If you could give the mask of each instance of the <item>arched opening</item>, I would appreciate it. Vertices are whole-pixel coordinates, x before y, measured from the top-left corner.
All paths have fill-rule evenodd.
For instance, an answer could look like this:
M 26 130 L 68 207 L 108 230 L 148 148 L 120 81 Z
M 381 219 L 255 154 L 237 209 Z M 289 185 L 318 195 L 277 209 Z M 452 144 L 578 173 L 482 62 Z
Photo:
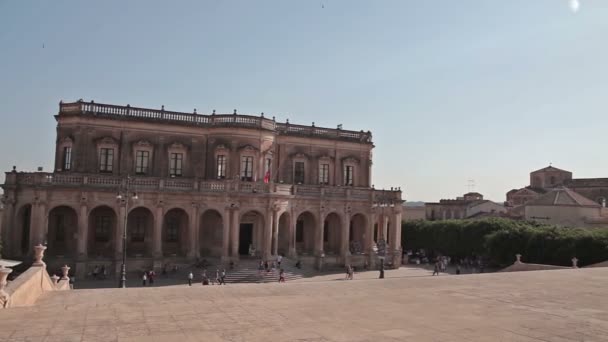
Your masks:
M 14 236 L 15 246 L 20 246 L 18 251 L 16 247 L 13 251 L 17 254 L 26 255 L 30 249 L 31 221 L 32 205 L 30 204 L 22 206 L 18 213 L 18 218 L 17 225 L 19 229 L 16 229 Z
M 551 185 L 555 185 L 556 181 L 556 180 L 555 176 L 551 176 L 550 179 L 550 183 Z
M 290 242 L 289 244 L 290 234 L 290 220 L 289 213 L 285 212 L 279 217 L 278 228 L 278 240 L 277 253 L 281 255 L 287 255 L 289 252 L 289 248 Z M 275 250 L 273 245 L 273 251 Z
M 89 258 L 97 257 L 100 258 L 113 258 L 115 255 L 115 245 L 117 226 L 117 217 L 115 212 L 112 208 L 105 206 L 100 206 L 92 210 L 89 215 L 88 234 L 87 233 L 88 238 L 87 249 Z
M 316 230 L 315 223 L 315 218 L 313 214 L 309 212 L 304 212 L 299 215 L 296 221 L 295 244 L 297 253 L 303 255 L 314 255 L 315 241 Z
M 162 251 L 164 256 L 183 256 L 187 255 L 188 247 L 188 221 L 189 219 L 187 213 L 182 209 L 176 208 L 168 211 L 164 217 L 162 231 Z
M 127 255 L 131 257 L 137 257 L 152 256 L 153 246 L 153 237 L 154 217 L 151 211 L 144 207 L 139 207 L 130 211 L 128 215 L 127 230 Z
M 223 219 L 220 213 L 215 210 L 208 210 L 203 213 L 201 218 L 199 230 L 199 249 L 201 257 L 218 257 L 222 256 L 223 236 L 223 229 L 229 229 L 229 227 L 223 227 Z
M 349 245 L 351 254 L 355 255 L 358 254 L 363 254 L 365 251 L 365 234 L 367 223 L 366 217 L 362 214 L 356 214 L 351 218 L 350 225 L 349 240 L 350 238 Z
M 76 211 L 70 207 L 66 206 L 54 207 L 49 213 L 48 218 L 48 233 L 47 237 L 48 249 L 48 254 L 51 256 L 62 257 L 72 257 L 76 255 L 77 244 L 78 218 Z
M 244 256 L 249 255 L 251 250 L 262 251 L 265 243 L 271 244 L 271 241 L 265 241 L 266 237 L 263 236 L 264 232 L 263 228 L 265 223 L 264 216 L 257 211 L 250 210 L 244 213 L 241 217 L 239 226 L 237 244 L 238 242 L 238 254 Z
M 341 235 L 341 227 L 340 218 L 337 213 L 331 213 L 327 215 L 324 221 L 323 238 L 324 246 L 324 250 L 326 254 L 334 255 L 338 255 L 340 253 Z

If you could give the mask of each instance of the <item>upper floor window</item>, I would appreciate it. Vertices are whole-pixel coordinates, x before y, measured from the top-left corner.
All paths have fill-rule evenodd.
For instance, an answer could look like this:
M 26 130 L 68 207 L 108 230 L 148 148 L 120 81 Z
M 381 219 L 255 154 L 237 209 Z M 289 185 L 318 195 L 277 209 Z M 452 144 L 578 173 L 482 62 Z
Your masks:
M 71 163 L 72 157 L 72 148 L 71 146 L 67 146 L 63 148 L 63 169 L 64 171 L 68 171 L 71 170 L 71 166 L 72 162 Z
M 329 164 L 320 164 L 319 167 L 319 184 L 329 184 Z
M 241 179 L 247 181 L 252 181 L 253 179 L 253 157 L 251 156 L 243 156 L 241 160 Z
M 348 186 L 352 186 L 354 183 L 354 167 L 350 165 L 346 165 L 344 168 L 344 185 Z
M 183 157 L 183 153 L 171 153 L 170 156 L 170 176 L 173 177 L 178 177 L 182 176 Z
M 102 172 L 112 172 L 113 170 L 113 155 L 114 149 L 112 148 L 100 148 L 99 167 L 99 171 Z
M 226 163 L 227 165 L 226 156 L 224 155 L 217 155 L 216 166 L 217 164 L 217 178 L 220 179 L 225 179 L 226 177 Z
M 94 237 L 96 242 L 108 242 L 110 238 L 111 218 L 110 216 L 96 216 L 95 221 L 95 226 Z
M 136 174 L 147 174 L 148 172 L 149 158 L 149 151 L 136 151 L 136 171 L 135 169 Z
M 294 183 L 299 184 L 300 184 L 304 183 L 305 177 L 305 163 L 300 161 L 296 161 L 294 164 Z

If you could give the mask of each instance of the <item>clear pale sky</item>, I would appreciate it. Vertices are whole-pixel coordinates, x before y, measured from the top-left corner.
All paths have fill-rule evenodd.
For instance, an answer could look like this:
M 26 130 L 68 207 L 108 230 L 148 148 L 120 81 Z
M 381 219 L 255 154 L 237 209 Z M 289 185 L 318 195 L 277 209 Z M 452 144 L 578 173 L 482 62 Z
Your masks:
M 363 1 L 346 0 L 298 1 L 279 0 L 203 1 L 0 1 L 0 168 L 8 172 L 14 164 L 21 170 L 33 170 L 39 165 L 50 171 L 54 156 L 55 120 L 59 101 L 85 100 L 184 111 L 217 112 L 265 113 L 282 121 L 334 127 L 342 122 L 345 129 L 372 130 L 375 140 L 373 182 L 378 187 L 402 186 L 405 199 L 431 201 L 458 196 L 467 191 L 468 179 L 475 179 L 475 190 L 496 201 L 503 201 L 506 190 L 527 185 L 529 172 L 549 164 L 572 171 L 575 177 L 608 177 L 608 159 L 605 153 L 608 123 L 608 0 L 580 0 L 580 10 L 574 14 L 567 0 L 520 0 L 498 1 L 473 0 Z

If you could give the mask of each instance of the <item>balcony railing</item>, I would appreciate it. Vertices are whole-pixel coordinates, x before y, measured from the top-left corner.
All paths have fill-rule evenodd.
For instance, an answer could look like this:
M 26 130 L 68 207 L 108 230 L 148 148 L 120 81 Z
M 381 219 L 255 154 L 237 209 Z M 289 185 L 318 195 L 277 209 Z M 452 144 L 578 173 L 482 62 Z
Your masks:
M 288 123 L 278 123 L 273 119 L 269 119 L 262 116 L 255 116 L 236 114 L 217 114 L 205 115 L 194 113 L 186 113 L 154 109 L 150 109 L 127 106 L 121 106 L 80 101 L 72 103 L 60 103 L 59 116 L 66 115 L 83 115 L 119 119 L 125 119 L 166 122 L 195 126 L 210 127 L 241 127 L 262 129 L 272 131 L 283 135 L 302 136 L 355 141 L 365 143 L 372 143 L 372 137 L 371 132 L 355 131 L 317 127 L 313 126 L 296 125 Z
M 196 192 L 207 193 L 220 193 L 227 192 L 245 194 L 272 194 L 276 196 L 292 196 L 309 198 L 346 199 L 356 201 L 377 201 L 401 203 L 401 191 L 393 190 L 377 190 L 369 188 L 311 185 L 295 185 L 279 183 L 247 182 L 228 180 L 200 180 L 185 178 L 131 177 L 130 182 L 130 187 L 136 191 Z M 90 174 L 69 174 L 36 172 L 32 173 L 16 172 L 6 172 L 5 190 L 12 187 L 60 187 L 73 188 L 85 187 L 101 189 L 116 189 L 126 185 L 127 177 L 110 175 Z

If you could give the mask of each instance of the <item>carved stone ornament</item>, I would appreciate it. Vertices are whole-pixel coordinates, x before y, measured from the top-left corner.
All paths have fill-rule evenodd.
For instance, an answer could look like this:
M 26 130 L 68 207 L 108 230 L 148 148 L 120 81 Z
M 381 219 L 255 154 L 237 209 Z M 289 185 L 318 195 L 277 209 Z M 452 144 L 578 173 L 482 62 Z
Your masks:
M 346 163 L 359 164 L 360 162 L 358 158 L 351 156 L 350 156 L 342 159 L 343 163 Z
M 225 152 L 229 150 L 226 145 L 222 144 L 219 144 L 215 147 L 215 151 L 218 152 Z
M 250 152 L 252 153 L 257 151 L 257 149 L 253 146 L 249 144 L 248 144 L 239 148 L 240 151 L 246 152 Z
M 153 146 L 149 141 L 145 140 L 142 139 L 134 143 L 134 146 L 139 147 L 151 147 Z
M 326 162 L 330 162 L 334 159 L 331 156 L 327 155 L 323 155 L 317 158 L 319 159 L 317 160 Z
M 185 147 L 182 143 L 178 142 L 175 142 L 171 144 L 169 148 L 171 149 L 178 150 L 184 150 L 185 148 Z
M 68 136 L 61 138 L 60 141 L 61 144 L 72 144 L 73 142 L 72 138 Z
M 298 152 L 292 155 L 293 160 L 294 159 L 309 159 L 309 156 L 307 154 L 299 152 Z
M 117 145 L 117 141 L 113 138 L 109 136 L 105 136 L 105 137 L 99 139 L 97 142 L 98 145 Z

